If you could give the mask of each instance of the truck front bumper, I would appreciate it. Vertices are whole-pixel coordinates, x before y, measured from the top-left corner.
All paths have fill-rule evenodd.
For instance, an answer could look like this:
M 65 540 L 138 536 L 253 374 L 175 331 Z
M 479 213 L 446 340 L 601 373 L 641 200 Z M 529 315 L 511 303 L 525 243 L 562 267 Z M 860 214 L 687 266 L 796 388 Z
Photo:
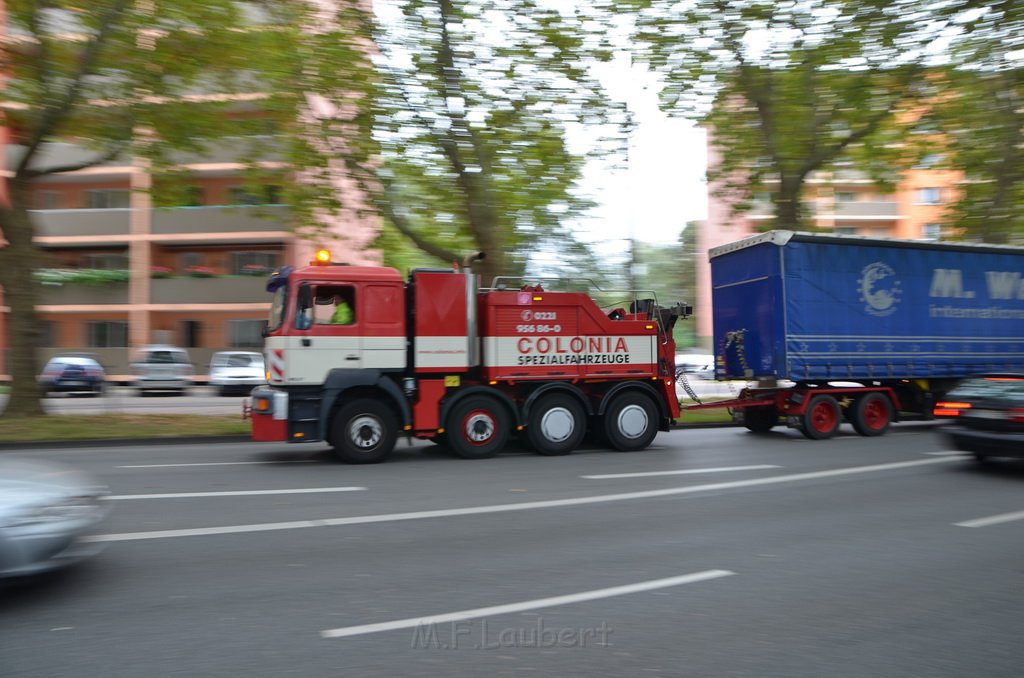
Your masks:
M 249 400 L 249 411 L 252 423 L 252 440 L 260 442 L 276 442 L 288 440 L 288 392 L 266 387 L 258 387 L 252 391 Z

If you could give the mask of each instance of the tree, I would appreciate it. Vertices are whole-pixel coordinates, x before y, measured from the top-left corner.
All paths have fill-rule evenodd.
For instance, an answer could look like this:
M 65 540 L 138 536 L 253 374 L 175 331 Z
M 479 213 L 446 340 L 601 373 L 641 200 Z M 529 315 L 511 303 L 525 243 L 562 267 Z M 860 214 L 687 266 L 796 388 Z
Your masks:
M 951 214 L 951 223 L 964 236 L 986 242 L 1005 243 L 1024 234 L 1024 62 L 1019 55 L 1024 46 L 1024 8 L 1019 3 L 1001 2 L 969 2 L 955 8 L 959 16 L 968 17 L 952 48 L 953 65 L 945 70 L 946 88 L 926 121 L 945 143 L 942 164 L 961 171 L 966 179 L 961 185 L 961 194 Z
M 29 210 L 31 182 L 42 176 L 80 170 L 119 158 L 151 166 L 155 175 L 172 166 L 175 151 L 202 152 L 210 143 L 234 136 L 257 159 L 268 138 L 300 138 L 305 93 L 349 77 L 354 84 L 367 64 L 366 49 L 342 31 L 312 33 L 305 29 L 314 24 L 315 7 L 301 3 L 237 2 L 230 0 L 6 0 L 6 35 L 0 52 L 4 77 L 4 126 L 15 152 L 6 185 L 6 202 L 0 205 L 0 226 L 7 246 L 0 248 L 0 282 L 8 308 L 9 348 L 6 362 L 13 381 L 6 414 L 12 416 L 41 414 L 35 350 L 40 335 L 35 312 L 37 293 L 32 274 L 40 260 Z M 90 149 L 92 156 L 63 166 L 46 159 L 50 142 L 69 139 Z M 286 148 L 285 156 L 301 166 L 315 166 L 316 145 L 305 143 Z M 337 205 L 337 198 L 313 185 L 299 188 L 309 196 L 308 210 Z M 259 101 L 260 116 L 246 115 L 238 108 L 240 100 Z M 335 63 L 334 71 L 324 67 L 324 61 Z
M 383 217 L 385 234 L 393 228 L 437 262 L 461 261 L 466 251 L 479 250 L 487 255 L 477 268 L 485 281 L 497 274 L 514 275 L 524 272 L 531 250 L 559 233 L 559 226 L 591 206 L 573 191 L 584 159 L 570 152 L 564 137 L 569 122 L 602 122 L 615 112 L 587 67 L 589 61 L 608 58 L 607 37 L 615 3 L 603 2 L 556 9 L 554 4 L 530 0 L 397 0 L 379 6 L 382 17 L 373 35 L 377 72 L 369 102 L 378 162 L 366 162 L 373 154 L 348 153 L 338 147 L 344 170 L 372 199 L 374 209 Z M 321 140 L 340 139 L 337 112 L 343 112 L 346 102 L 333 100 L 322 117 Z
M 757 0 L 634 0 L 639 12 L 636 32 L 641 54 L 667 82 L 662 101 L 669 111 L 701 119 L 722 159 L 708 178 L 740 210 L 768 180 L 778 183 L 774 196 L 775 228 L 798 228 L 802 225 L 801 198 L 811 172 L 829 169 L 858 152 L 871 159 L 873 171 L 891 167 L 892 149 L 904 127 L 899 114 L 914 107 L 928 54 L 925 49 L 941 29 L 925 5 L 904 0 L 883 3 L 872 0 L 816 0 L 780 3 Z M 874 177 L 880 181 L 888 178 L 879 170 Z

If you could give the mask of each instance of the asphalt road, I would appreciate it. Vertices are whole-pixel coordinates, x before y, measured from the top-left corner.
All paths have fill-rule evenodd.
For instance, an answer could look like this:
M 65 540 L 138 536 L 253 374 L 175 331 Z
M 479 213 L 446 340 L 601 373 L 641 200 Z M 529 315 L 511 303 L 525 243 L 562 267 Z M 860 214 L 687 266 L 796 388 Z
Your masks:
M 983 466 L 948 452 L 930 424 L 902 424 L 880 439 L 859 438 L 847 427 L 832 441 L 810 441 L 785 428 L 760 437 L 735 428 L 688 430 L 660 434 L 649 451 L 628 454 L 591 450 L 552 459 L 514 451 L 486 461 L 460 461 L 436 446 L 402 444 L 393 461 L 377 466 L 345 466 L 331 462 L 320 447 L 238 444 L 33 450 L 31 455 L 72 462 L 106 480 L 115 506 L 98 539 L 107 547 L 97 558 L 62 575 L 6 588 L 0 595 L 0 675 L 10 678 L 181 676 L 311 677 L 486 676 L 887 677 L 1019 676 L 1024 660 L 1022 644 L 1024 466 Z

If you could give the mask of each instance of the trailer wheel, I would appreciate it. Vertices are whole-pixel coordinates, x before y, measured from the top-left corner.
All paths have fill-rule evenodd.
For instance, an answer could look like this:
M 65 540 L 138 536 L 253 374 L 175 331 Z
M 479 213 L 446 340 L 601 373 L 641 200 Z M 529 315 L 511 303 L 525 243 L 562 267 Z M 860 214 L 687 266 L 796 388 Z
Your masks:
M 457 455 L 466 459 L 482 459 L 492 457 L 506 445 L 509 436 L 511 425 L 510 417 L 503 406 L 494 398 L 476 395 L 468 397 L 456 404 L 449 414 L 445 434 L 447 442 Z
M 558 393 L 553 393 L 539 399 L 530 409 L 527 430 L 527 437 L 530 444 L 538 453 L 547 456 L 569 455 L 580 443 L 586 430 L 586 420 L 583 408 L 572 396 Z
M 893 406 L 887 397 L 878 393 L 868 393 L 857 400 L 852 415 L 852 424 L 857 433 L 863 436 L 876 436 L 884 434 L 888 429 L 893 418 Z
M 837 431 L 841 417 L 840 407 L 836 399 L 828 395 L 817 395 L 811 399 L 804 414 L 801 430 L 806 437 L 812 439 L 826 439 L 832 437 Z
M 332 421 L 331 442 L 335 456 L 343 462 L 354 464 L 382 463 L 392 453 L 397 438 L 398 428 L 397 418 L 393 410 L 381 401 L 371 398 L 362 398 L 345 404 L 338 409 Z
M 743 416 L 744 426 L 750 431 L 754 433 L 767 433 L 778 423 L 778 414 L 774 406 L 766 406 L 764 407 L 748 407 L 743 409 Z
M 612 448 L 621 451 L 636 451 L 644 449 L 652 442 L 658 431 L 657 408 L 654 402 L 647 395 L 637 392 L 626 392 L 615 397 L 605 412 L 603 426 L 605 435 Z

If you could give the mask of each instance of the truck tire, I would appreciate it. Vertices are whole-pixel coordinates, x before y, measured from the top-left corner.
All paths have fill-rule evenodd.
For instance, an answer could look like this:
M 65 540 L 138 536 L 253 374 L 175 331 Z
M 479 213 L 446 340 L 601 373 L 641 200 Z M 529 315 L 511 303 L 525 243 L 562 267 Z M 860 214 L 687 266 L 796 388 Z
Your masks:
M 644 449 L 652 442 L 658 431 L 657 408 L 654 402 L 647 395 L 637 392 L 626 392 L 615 397 L 605 412 L 603 426 L 608 443 L 612 448 L 621 451 L 636 451 Z
M 768 406 L 764 407 L 748 407 L 743 409 L 743 419 L 745 428 L 754 433 L 768 433 L 778 422 L 778 414 L 774 406 Z
M 586 417 L 582 406 L 572 396 L 561 393 L 554 393 L 541 397 L 530 409 L 527 428 L 527 439 L 535 451 L 544 456 L 555 456 L 569 454 L 578 447 L 586 431 Z
M 382 462 L 389 457 L 393 450 L 397 439 L 398 427 L 397 418 L 393 410 L 383 402 L 372 398 L 362 398 L 342 405 L 335 414 L 332 422 L 331 443 L 335 457 L 344 462 L 354 464 L 365 464 Z
M 827 395 L 817 395 L 812 397 L 803 416 L 801 431 L 806 438 L 813 439 L 826 439 L 832 437 L 838 429 L 841 418 L 840 406 L 834 397 Z
M 893 407 L 888 397 L 878 393 L 867 393 L 856 401 L 852 414 L 852 424 L 857 433 L 863 436 L 878 436 L 883 434 L 888 430 L 893 418 Z
M 511 420 L 505 409 L 496 399 L 483 395 L 472 395 L 455 404 L 448 416 L 445 434 L 446 441 L 457 455 L 465 459 L 482 459 L 492 457 L 506 445 L 510 434 Z

